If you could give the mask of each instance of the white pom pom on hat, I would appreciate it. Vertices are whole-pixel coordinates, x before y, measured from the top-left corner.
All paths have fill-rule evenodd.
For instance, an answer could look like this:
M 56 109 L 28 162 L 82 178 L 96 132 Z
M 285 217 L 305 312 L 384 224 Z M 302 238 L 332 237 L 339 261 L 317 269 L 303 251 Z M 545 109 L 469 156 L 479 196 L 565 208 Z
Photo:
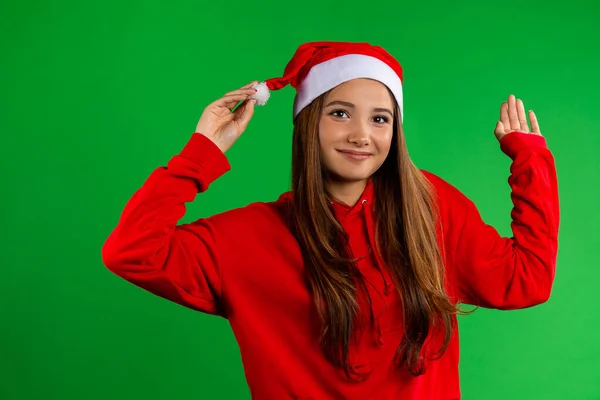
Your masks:
M 257 92 L 249 97 L 252 99 L 256 99 L 256 105 L 262 106 L 266 104 L 270 96 L 270 91 L 266 83 L 267 82 L 260 82 L 260 83 L 253 85 L 252 88 L 256 88 Z
M 368 78 L 376 80 L 386 85 L 395 97 L 403 118 L 403 70 L 401 64 L 382 47 L 360 42 L 340 42 L 323 41 L 306 43 L 299 46 L 292 58 L 284 69 L 283 77 L 268 79 L 253 86 L 258 91 L 250 97 L 256 99 L 258 105 L 265 105 L 270 97 L 270 91 L 281 89 L 289 84 L 297 90 L 294 102 L 293 116 L 296 117 L 301 110 L 322 94 L 342 83 L 356 78 Z

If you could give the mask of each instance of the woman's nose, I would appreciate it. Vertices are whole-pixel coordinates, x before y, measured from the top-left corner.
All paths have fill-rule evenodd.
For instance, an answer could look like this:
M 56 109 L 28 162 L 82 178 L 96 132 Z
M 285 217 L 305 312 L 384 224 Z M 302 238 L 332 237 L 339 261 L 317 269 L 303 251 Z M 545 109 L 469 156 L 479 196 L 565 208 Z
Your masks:
M 362 147 L 364 146 L 368 146 L 370 143 L 370 136 L 367 130 L 360 128 L 361 129 L 357 129 L 350 134 L 348 136 L 348 142 Z

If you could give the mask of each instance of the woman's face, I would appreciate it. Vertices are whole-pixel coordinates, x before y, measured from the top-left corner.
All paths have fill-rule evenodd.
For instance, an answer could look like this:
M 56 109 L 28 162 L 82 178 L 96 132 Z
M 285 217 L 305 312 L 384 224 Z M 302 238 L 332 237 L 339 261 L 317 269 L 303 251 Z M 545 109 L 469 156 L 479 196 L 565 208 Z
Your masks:
M 330 174 L 331 179 L 343 182 L 351 182 L 366 181 L 384 162 L 389 152 L 393 134 L 393 111 L 394 104 L 391 96 L 385 85 L 377 81 L 369 79 L 354 79 L 338 86 L 326 96 L 319 124 L 319 137 L 322 162 Z

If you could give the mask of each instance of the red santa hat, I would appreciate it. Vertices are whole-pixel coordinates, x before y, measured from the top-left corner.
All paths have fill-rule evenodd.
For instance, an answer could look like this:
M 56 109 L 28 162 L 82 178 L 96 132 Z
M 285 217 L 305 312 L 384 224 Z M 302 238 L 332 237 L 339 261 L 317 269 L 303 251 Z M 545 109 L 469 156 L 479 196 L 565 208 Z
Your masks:
M 295 118 L 302 109 L 308 105 L 316 98 L 327 91 L 344 82 L 358 78 L 368 78 L 376 80 L 386 85 L 393 94 L 403 117 L 403 98 L 402 94 L 403 72 L 401 64 L 383 48 L 366 43 L 322 41 L 305 43 L 299 46 L 292 58 L 284 69 L 283 77 L 268 79 L 254 86 L 258 91 L 250 97 L 256 99 L 258 105 L 265 105 L 270 96 L 270 90 L 279 90 L 289 84 L 297 90 L 294 102 L 293 114 Z

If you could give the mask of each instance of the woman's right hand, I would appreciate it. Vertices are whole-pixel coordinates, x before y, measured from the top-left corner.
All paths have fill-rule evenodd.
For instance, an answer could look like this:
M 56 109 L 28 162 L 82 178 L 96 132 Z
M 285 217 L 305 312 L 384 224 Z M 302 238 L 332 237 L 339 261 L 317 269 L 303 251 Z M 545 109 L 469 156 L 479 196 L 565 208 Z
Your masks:
M 241 135 L 245 130 L 254 113 L 255 100 L 248 100 L 248 97 L 257 92 L 251 86 L 257 83 L 258 81 L 254 81 L 238 89 L 229 92 L 206 107 L 203 112 L 196 127 L 196 132 L 204 135 L 214 142 L 222 152 L 226 152 Z M 240 100 L 243 103 L 233 111 L 232 111 Z

